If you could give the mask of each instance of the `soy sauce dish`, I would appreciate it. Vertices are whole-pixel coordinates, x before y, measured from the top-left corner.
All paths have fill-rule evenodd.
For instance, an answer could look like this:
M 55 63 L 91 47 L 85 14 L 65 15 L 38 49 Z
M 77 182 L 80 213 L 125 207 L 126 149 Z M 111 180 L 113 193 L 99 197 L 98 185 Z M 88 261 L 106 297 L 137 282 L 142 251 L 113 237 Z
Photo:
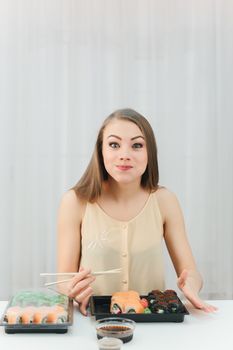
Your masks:
M 116 317 L 110 317 L 106 318 L 100 319 L 96 321 L 96 326 L 97 338 L 100 339 L 104 337 L 112 337 L 120 339 L 125 343 L 126 343 L 132 340 L 135 327 L 135 322 L 132 320 L 124 318 Z

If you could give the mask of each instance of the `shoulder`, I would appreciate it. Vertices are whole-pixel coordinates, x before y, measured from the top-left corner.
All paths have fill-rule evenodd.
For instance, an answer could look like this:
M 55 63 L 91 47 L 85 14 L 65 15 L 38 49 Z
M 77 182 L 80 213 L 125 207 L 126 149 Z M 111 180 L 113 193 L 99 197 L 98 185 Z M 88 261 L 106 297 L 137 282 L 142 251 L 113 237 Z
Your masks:
M 76 221 L 81 221 L 85 211 L 87 202 L 83 200 L 76 195 L 75 191 L 71 189 L 63 194 L 60 201 L 59 212 L 60 215 L 68 217 Z
M 159 202 L 168 202 L 172 201 L 177 200 L 177 198 L 175 194 L 170 190 L 163 186 L 159 186 L 157 190 L 154 193 L 156 197 Z
M 176 195 L 171 191 L 165 187 L 160 186 L 156 191 L 155 194 L 158 204 L 163 220 L 164 223 L 170 215 L 180 209 L 180 207 L 178 199 Z

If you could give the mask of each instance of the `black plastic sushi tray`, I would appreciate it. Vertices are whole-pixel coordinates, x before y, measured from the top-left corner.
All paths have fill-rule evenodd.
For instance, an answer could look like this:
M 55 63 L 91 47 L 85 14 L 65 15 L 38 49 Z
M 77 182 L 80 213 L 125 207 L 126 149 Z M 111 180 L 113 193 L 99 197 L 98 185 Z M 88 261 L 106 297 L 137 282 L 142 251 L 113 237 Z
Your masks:
M 137 322 L 184 322 L 184 316 L 190 314 L 186 308 L 179 298 L 178 299 L 181 307 L 179 312 L 159 313 L 126 313 L 114 314 L 110 313 L 111 296 L 92 296 L 90 303 L 90 307 L 91 315 L 95 317 L 96 319 L 100 319 L 108 317 L 118 317 L 131 319 Z M 141 298 L 146 298 L 146 296 L 141 296 Z

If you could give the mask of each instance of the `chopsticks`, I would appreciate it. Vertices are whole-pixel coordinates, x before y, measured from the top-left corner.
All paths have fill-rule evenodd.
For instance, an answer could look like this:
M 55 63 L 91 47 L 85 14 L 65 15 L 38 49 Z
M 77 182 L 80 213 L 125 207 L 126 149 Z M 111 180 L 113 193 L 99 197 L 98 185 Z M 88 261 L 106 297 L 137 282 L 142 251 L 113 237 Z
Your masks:
M 80 272 L 67 272 L 63 273 L 40 273 L 40 276 L 74 276 L 78 274 Z M 106 274 L 117 273 L 121 272 L 122 269 L 120 268 L 116 268 L 114 269 L 102 271 L 93 272 L 90 274 L 95 276 L 99 275 L 103 275 Z
M 111 274 L 120 273 L 122 269 L 121 268 L 118 268 L 109 270 L 93 272 L 92 271 L 91 275 L 96 276 L 104 275 L 107 274 Z M 79 273 L 77 272 L 68 272 L 66 273 L 40 273 L 40 276 L 73 276 L 73 277 Z M 69 279 L 65 279 L 58 281 L 46 283 L 45 282 L 44 286 L 49 286 L 58 284 L 67 282 L 71 280 L 73 278 L 67 278 Z
M 44 283 L 44 286 L 48 286 L 55 285 L 67 282 L 72 280 L 72 278 L 68 278 L 70 279 L 66 279 L 58 281 L 46 283 Z

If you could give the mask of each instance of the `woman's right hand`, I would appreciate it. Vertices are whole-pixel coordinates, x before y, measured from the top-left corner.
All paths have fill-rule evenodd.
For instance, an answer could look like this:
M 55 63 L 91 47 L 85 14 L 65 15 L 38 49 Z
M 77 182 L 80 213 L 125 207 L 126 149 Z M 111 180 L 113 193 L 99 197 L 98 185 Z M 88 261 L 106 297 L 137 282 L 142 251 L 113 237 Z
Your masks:
M 93 291 L 91 286 L 90 285 L 95 279 L 95 277 L 91 275 L 91 270 L 80 267 L 78 274 L 75 275 L 72 279 L 68 287 L 69 289 L 68 296 L 74 299 L 79 305 L 80 312 L 84 315 L 87 315 L 87 307 L 88 303 Z

